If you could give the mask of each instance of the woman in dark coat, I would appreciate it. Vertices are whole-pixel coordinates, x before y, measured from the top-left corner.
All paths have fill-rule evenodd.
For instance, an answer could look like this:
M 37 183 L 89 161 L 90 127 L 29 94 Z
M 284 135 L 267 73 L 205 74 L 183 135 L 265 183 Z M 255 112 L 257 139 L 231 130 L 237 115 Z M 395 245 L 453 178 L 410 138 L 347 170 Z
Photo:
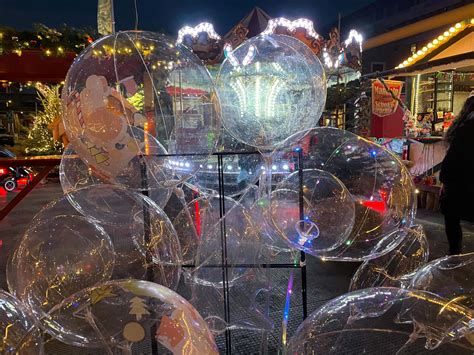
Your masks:
M 474 222 L 474 90 L 469 96 L 464 105 L 459 115 L 448 130 L 445 138 L 449 145 L 448 150 L 442 164 L 440 175 L 440 179 L 443 184 L 440 200 L 441 210 L 445 218 L 445 229 L 449 244 L 450 255 L 462 253 L 462 232 L 460 221 L 463 220 Z

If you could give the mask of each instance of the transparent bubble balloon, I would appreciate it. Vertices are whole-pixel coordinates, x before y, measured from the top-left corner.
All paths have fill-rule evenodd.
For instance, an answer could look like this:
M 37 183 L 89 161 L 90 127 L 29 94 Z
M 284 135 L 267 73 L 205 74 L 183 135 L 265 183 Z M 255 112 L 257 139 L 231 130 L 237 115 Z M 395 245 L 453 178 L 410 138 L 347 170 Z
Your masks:
M 410 320 L 416 323 L 420 330 L 429 335 L 428 347 L 434 349 L 446 342 L 458 341 L 469 344 L 474 351 L 474 253 L 444 257 L 433 261 L 417 270 L 408 287 L 412 290 L 420 290 L 425 291 L 434 296 L 438 297 L 438 302 L 443 305 L 440 311 L 427 312 L 419 307 L 420 299 L 411 300 L 405 304 L 406 310 L 401 319 Z
M 59 176 L 62 189 L 65 194 L 66 194 L 75 190 L 92 185 L 96 185 L 105 183 L 105 181 L 95 174 L 92 170 L 76 153 L 71 143 L 63 152 L 59 169 Z
M 158 352 L 163 353 L 169 351 L 175 354 L 217 354 L 218 350 L 213 337 L 206 324 L 197 311 L 182 297 L 169 289 L 151 282 L 136 280 L 120 280 L 109 282 L 86 289 L 64 300 L 61 304 L 54 308 L 45 322 L 48 332 L 56 338 L 68 344 L 86 347 L 105 347 L 109 349 L 118 348 L 131 353 L 138 344 L 145 339 L 145 334 L 150 334 L 158 342 Z
M 17 299 L 13 296 L 0 289 L 0 352 L 3 354 L 17 354 L 34 355 L 41 354 L 42 350 L 42 341 L 41 336 L 38 330 L 38 325 L 35 319 L 28 309 Z
M 213 332 L 218 334 L 228 329 L 246 329 L 256 331 L 271 330 L 274 322 L 268 317 L 269 301 L 258 307 L 256 298 L 270 298 L 271 281 L 267 274 L 268 269 L 258 266 L 272 261 L 269 249 L 265 244 L 265 238 L 259 233 L 260 229 L 252 220 L 248 210 L 240 203 L 228 197 L 224 197 L 225 213 L 221 219 L 219 195 L 203 195 L 190 202 L 173 221 L 180 237 L 186 263 L 190 267 L 184 268 L 184 293 L 190 294 L 189 301 L 201 314 Z M 228 285 L 227 300 L 233 310 L 229 319 L 224 312 L 224 288 Z M 227 265 L 226 273 L 222 273 L 224 250 L 226 255 Z
M 342 182 L 334 176 L 324 171 L 316 169 L 304 169 L 301 177 L 299 172 L 294 172 L 278 185 L 271 195 L 271 205 L 266 217 L 277 231 L 279 236 L 283 239 L 292 247 L 306 252 L 316 256 L 321 252 L 339 247 L 347 238 L 351 232 L 354 224 L 355 209 L 352 197 Z M 302 176 L 302 180 L 303 216 L 300 215 L 300 180 Z
M 86 48 L 73 63 L 68 73 L 63 94 L 64 114 L 63 119 L 68 136 L 82 159 L 113 181 L 129 169 L 130 162 L 138 157 L 146 156 L 149 164 L 155 161 L 157 141 L 169 154 L 192 154 L 198 155 L 175 158 L 187 169 L 181 170 L 181 178 L 186 178 L 194 174 L 199 168 L 199 164 L 215 147 L 220 130 L 219 105 L 211 77 L 199 58 L 186 48 L 175 44 L 173 40 L 162 35 L 140 31 L 126 31 L 103 37 Z
M 180 213 L 173 222 L 181 243 L 184 262 L 194 266 L 183 270 L 194 282 L 219 287 L 223 285 L 222 269 L 215 266 L 223 264 L 222 253 L 222 239 L 221 228 L 225 222 L 227 260 L 228 266 L 227 279 L 230 286 L 242 279 L 245 283 L 245 278 L 250 270 L 243 265 L 248 264 L 256 264 L 262 247 L 262 238 L 255 233 L 254 224 L 247 210 L 240 204 L 228 197 L 224 197 L 225 214 L 221 215 L 219 195 L 200 197 L 189 203 Z
M 23 236 L 16 250 L 14 259 L 17 263 L 11 265 L 10 271 L 7 275 L 10 289 L 14 295 L 27 304 L 39 319 L 54 306 L 70 295 L 82 289 L 104 281 L 108 280 L 112 274 L 115 256 L 113 246 L 109 237 L 102 227 L 85 217 L 69 215 L 61 215 L 37 222 L 29 227 Z
M 437 298 L 429 293 L 421 291 L 410 291 L 402 289 L 381 287 L 360 290 L 343 295 L 330 301 L 311 314 L 298 328 L 289 341 L 287 349 L 288 354 L 399 354 L 430 354 L 426 345 L 426 334 L 420 333 L 417 327 L 410 323 L 404 324 L 397 321 L 397 316 L 403 309 L 407 300 L 419 299 L 418 309 L 427 312 L 438 312 L 443 310 L 444 303 L 439 304 Z M 437 353 L 445 353 L 468 354 L 473 351 L 467 346 L 462 346 L 458 344 L 444 344 Z
M 413 227 L 401 229 L 398 233 L 406 234 L 400 243 L 397 247 L 385 254 L 375 259 L 367 260 L 358 268 L 351 281 L 349 291 L 372 287 L 401 287 L 407 285 L 417 269 L 428 262 L 429 252 L 428 240 L 422 226 L 413 226 Z
M 352 133 L 334 128 L 322 127 L 313 130 L 299 143 L 303 151 L 304 167 L 324 170 L 338 178 L 346 187 L 355 200 L 355 224 L 345 243 L 319 256 L 333 260 L 360 261 L 377 257 L 389 251 L 397 246 L 405 235 L 396 232 L 400 228 L 412 225 L 416 210 L 416 196 L 413 181 L 409 172 L 403 164 L 394 154 L 382 147 Z
M 221 103 L 223 124 L 230 134 L 243 143 L 265 150 L 272 150 L 293 135 L 292 142 L 300 138 L 297 134 L 317 126 L 326 98 L 326 83 L 324 70 L 318 58 L 304 43 L 292 37 L 273 34 L 254 37 L 246 41 L 234 50 L 226 52 L 226 58 L 222 64 L 216 81 L 216 85 Z
M 173 289 L 177 287 L 181 272 L 181 252 L 178 237 L 167 215 L 149 198 L 144 195 L 123 189 L 117 186 L 103 184 L 105 185 L 92 185 L 75 190 L 64 197 L 49 204 L 47 208 L 39 212 L 34 220 L 49 218 L 53 215 L 66 213 L 70 215 L 84 215 L 92 219 L 104 229 L 109 236 L 114 247 L 115 259 L 112 279 L 125 278 L 146 279 Z

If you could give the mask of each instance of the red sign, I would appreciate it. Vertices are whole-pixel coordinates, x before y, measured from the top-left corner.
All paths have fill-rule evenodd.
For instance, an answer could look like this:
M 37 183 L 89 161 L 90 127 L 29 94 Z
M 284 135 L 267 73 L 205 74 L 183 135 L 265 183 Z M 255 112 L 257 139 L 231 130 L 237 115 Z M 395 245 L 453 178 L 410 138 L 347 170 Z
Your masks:
M 383 117 L 388 116 L 394 113 L 397 109 L 398 105 L 398 101 L 393 98 L 390 92 L 386 90 L 383 84 L 377 79 L 372 82 L 372 115 Z M 399 98 L 402 88 L 403 82 L 399 81 L 389 80 L 384 80 L 386 85 L 396 98 Z

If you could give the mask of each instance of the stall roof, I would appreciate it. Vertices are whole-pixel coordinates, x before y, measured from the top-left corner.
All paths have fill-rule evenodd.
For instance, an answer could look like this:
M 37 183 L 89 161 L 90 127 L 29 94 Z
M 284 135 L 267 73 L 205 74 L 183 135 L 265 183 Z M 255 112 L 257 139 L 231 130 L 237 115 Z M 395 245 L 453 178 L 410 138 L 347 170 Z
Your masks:
M 385 77 L 395 77 L 412 76 L 420 74 L 430 73 L 449 70 L 466 71 L 474 71 L 474 51 L 470 52 L 433 60 L 422 63 L 418 63 L 408 67 L 389 70 L 382 72 L 376 72 L 364 75 L 363 79 L 375 78 L 380 76 Z
M 455 55 L 473 51 L 473 45 L 474 19 L 468 19 L 455 24 L 441 32 L 430 42 L 426 43 L 415 52 L 396 67 L 397 68 L 403 68 L 410 67 L 416 64 Z

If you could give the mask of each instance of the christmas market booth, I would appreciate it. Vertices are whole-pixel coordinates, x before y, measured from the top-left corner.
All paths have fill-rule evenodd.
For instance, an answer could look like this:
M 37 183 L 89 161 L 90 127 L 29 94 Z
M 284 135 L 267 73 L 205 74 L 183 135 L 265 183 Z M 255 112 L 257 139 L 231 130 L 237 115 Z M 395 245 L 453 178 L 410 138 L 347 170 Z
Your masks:
M 454 24 L 427 43 L 417 48 L 413 48 L 411 56 L 407 58 L 394 69 L 381 73 L 374 73 L 367 76 L 378 79 L 372 79 L 372 133 L 380 138 L 402 136 L 407 139 L 409 146 L 409 158 L 412 162 L 411 171 L 421 189 L 439 190 L 438 173 L 447 148 L 442 137 L 458 114 L 469 94 L 474 88 L 474 17 Z M 374 86 L 386 86 L 385 97 L 397 107 L 397 114 L 380 118 L 373 111 L 387 109 L 381 99 L 376 96 L 381 92 L 374 92 Z

